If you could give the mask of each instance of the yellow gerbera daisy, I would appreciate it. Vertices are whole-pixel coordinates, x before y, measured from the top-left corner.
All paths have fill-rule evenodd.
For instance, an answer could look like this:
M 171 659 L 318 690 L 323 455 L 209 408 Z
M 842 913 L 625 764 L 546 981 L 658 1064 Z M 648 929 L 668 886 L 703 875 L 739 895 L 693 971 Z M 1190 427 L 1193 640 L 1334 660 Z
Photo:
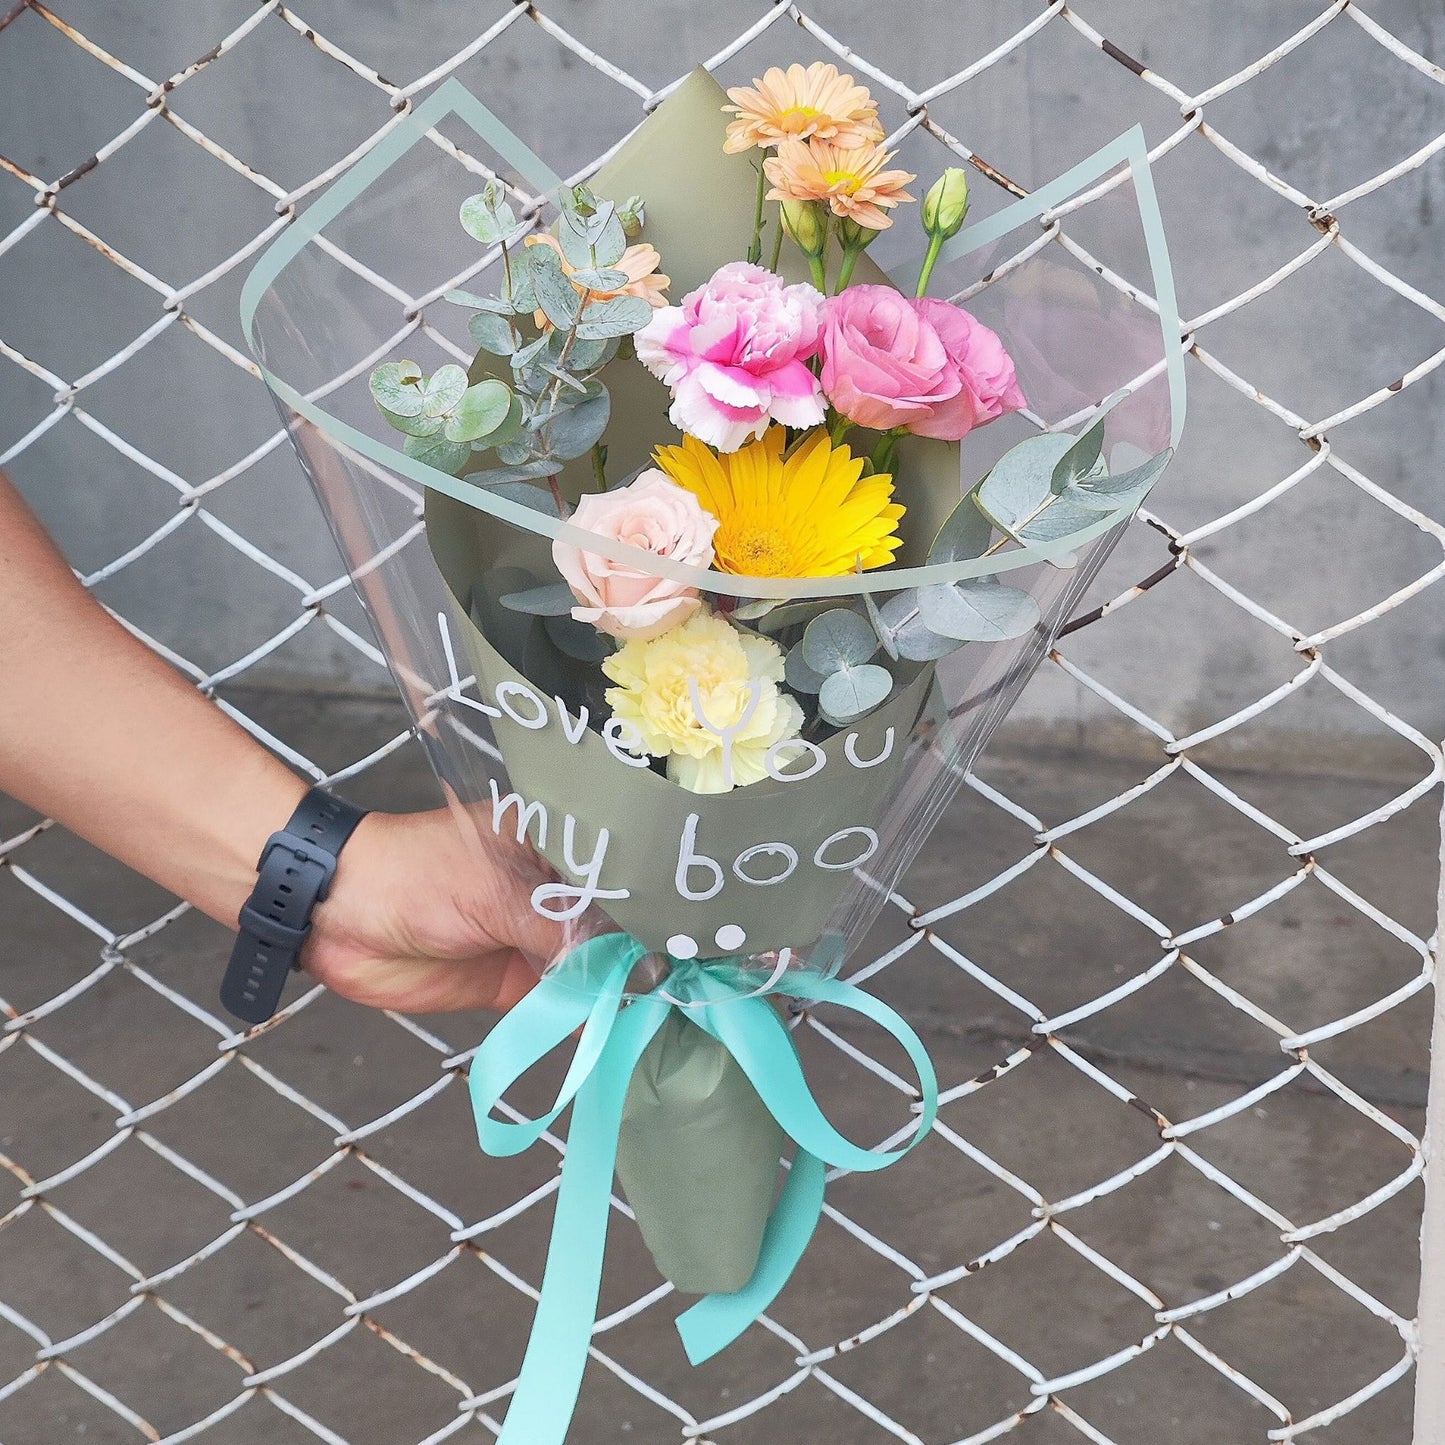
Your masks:
M 691 492 L 720 523 L 713 541 L 717 569 L 737 575 L 765 577 L 828 577 L 853 572 L 860 563 L 867 570 L 888 565 L 902 542 L 896 532 L 905 507 L 892 501 L 894 481 L 888 473 L 862 477 L 863 459 L 853 457 L 847 446 L 834 446 L 821 430 L 784 458 L 785 429 L 774 425 L 757 441 L 722 457 L 690 435 L 678 446 L 659 447 L 655 454 L 658 465 L 678 485 Z
M 736 117 L 728 126 L 724 151 L 735 154 L 757 147 L 770 147 L 785 139 L 817 136 L 845 147 L 883 140 L 884 133 L 877 114 L 877 106 L 868 90 L 830 63 L 815 62 L 806 68 L 796 62 L 785 70 L 773 66 L 751 87 L 736 87 L 727 91 L 731 104 L 722 108 Z

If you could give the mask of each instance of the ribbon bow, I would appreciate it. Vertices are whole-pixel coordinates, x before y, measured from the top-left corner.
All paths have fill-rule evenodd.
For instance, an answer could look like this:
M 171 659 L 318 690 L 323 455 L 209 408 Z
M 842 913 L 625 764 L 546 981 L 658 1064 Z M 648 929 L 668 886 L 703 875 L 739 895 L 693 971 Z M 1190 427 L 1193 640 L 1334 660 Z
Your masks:
M 771 1304 L 792 1274 L 821 1217 L 826 1166 L 873 1172 L 897 1162 L 929 1131 L 938 1110 L 938 1081 L 921 1040 L 897 1012 L 849 983 L 808 971 L 786 973 L 760 988 L 735 958 L 702 963 L 677 961 L 663 986 L 622 1006 L 628 978 L 648 949 L 629 933 L 595 937 L 577 947 L 498 1023 L 472 1059 L 469 1086 L 482 1150 L 498 1158 L 519 1154 L 536 1142 L 571 1102 L 575 1104 L 538 1308 L 524 1361 L 499 1445 L 562 1445 L 573 1414 L 595 1323 L 619 1134 L 629 1082 L 646 1048 L 674 1007 L 730 1051 L 771 1113 L 797 1146 L 789 1176 L 765 1231 L 759 1262 L 750 1281 L 737 1293 L 707 1295 L 678 1318 L 677 1326 L 690 1361 L 697 1365 L 730 1344 Z M 919 1077 L 922 1106 L 917 1129 L 904 1148 L 886 1152 L 869 1151 L 845 1139 L 826 1119 L 808 1087 L 791 1035 L 764 992 L 847 1008 L 879 1024 L 905 1048 Z M 552 1109 L 540 1118 L 512 1124 L 490 1116 L 509 1086 L 581 1027 L 576 1052 Z

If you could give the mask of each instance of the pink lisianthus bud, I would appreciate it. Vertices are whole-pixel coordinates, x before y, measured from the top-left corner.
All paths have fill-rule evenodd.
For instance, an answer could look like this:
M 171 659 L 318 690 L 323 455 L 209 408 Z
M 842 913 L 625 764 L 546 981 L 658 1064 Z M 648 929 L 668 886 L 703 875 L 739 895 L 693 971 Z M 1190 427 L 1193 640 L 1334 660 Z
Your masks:
M 672 391 L 671 421 L 681 430 L 727 454 L 762 435 L 771 420 L 800 430 L 821 424 L 826 413 L 819 383 L 806 363 L 818 352 L 823 296 L 807 284 L 786 285 L 776 274 L 758 265 L 735 261 L 720 268 L 706 284 L 685 296 L 682 305 L 661 308 L 635 338 L 637 357 Z
M 909 298 L 886 286 L 861 284 L 828 299 L 824 310 L 822 384 L 832 407 L 856 424 L 878 430 L 902 428 L 919 435 L 958 441 L 974 428 L 1026 404 L 1012 361 L 997 335 L 962 309 L 942 300 Z

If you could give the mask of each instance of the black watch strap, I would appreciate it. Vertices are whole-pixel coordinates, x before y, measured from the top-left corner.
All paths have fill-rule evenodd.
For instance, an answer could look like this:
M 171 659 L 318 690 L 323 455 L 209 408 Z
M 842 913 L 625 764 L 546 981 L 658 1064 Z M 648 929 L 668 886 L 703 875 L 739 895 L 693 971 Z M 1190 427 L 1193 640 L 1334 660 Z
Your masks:
M 310 789 L 283 830 L 271 835 L 258 863 L 258 883 L 238 916 L 238 936 L 220 988 L 220 1000 L 227 1010 L 249 1024 L 262 1023 L 274 1015 L 289 972 L 299 965 L 299 954 L 311 930 L 311 914 L 316 903 L 326 897 L 336 870 L 338 853 L 366 813 L 318 788 Z

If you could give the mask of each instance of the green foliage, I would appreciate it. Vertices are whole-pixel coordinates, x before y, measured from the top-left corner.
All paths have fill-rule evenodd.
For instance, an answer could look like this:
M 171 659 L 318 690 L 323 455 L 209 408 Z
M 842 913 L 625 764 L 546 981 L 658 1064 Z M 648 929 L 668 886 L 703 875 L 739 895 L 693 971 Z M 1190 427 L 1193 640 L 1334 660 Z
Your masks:
M 413 361 L 385 363 L 371 375 L 371 393 L 388 424 L 407 435 L 406 454 L 487 487 L 510 487 L 550 477 L 600 444 L 610 418 L 610 397 L 598 374 L 617 356 L 621 343 L 649 321 L 653 310 L 645 300 L 630 296 L 598 296 L 627 285 L 628 275 L 616 267 L 627 247 L 625 224 L 640 226 L 642 200 L 629 197 L 626 215 L 581 185 L 564 196 L 557 234 L 561 252 L 549 245 L 515 248 L 519 225 L 502 187 L 494 182 L 461 203 L 460 220 L 467 233 L 486 246 L 501 246 L 505 279 L 502 295 L 482 295 L 460 289 L 447 292 L 447 299 L 472 310 L 467 327 L 479 352 L 503 360 L 511 382 L 489 376 L 472 387 L 462 367 L 448 363 L 428 378 Z M 498 465 L 476 465 L 473 456 L 492 451 Z M 538 312 L 547 323 L 540 335 L 534 331 Z
M 825 679 L 819 691 L 819 710 L 826 720 L 839 725 L 855 721 L 882 704 L 892 692 L 893 679 L 888 670 L 880 665 L 868 664 L 863 666 L 842 668 Z
M 791 651 L 785 663 L 785 680 L 797 690 L 817 694 L 819 711 L 825 721 L 838 724 L 854 721 L 880 705 L 891 694 L 893 679 L 887 668 L 870 662 L 878 651 L 879 641 L 869 620 L 848 608 L 834 608 L 814 618 L 805 629 L 801 642 Z
M 505 594 L 499 600 L 503 605 L 514 611 L 545 617 L 569 616 L 576 600 L 569 586 L 564 583 L 559 583 L 531 588 L 521 592 Z

